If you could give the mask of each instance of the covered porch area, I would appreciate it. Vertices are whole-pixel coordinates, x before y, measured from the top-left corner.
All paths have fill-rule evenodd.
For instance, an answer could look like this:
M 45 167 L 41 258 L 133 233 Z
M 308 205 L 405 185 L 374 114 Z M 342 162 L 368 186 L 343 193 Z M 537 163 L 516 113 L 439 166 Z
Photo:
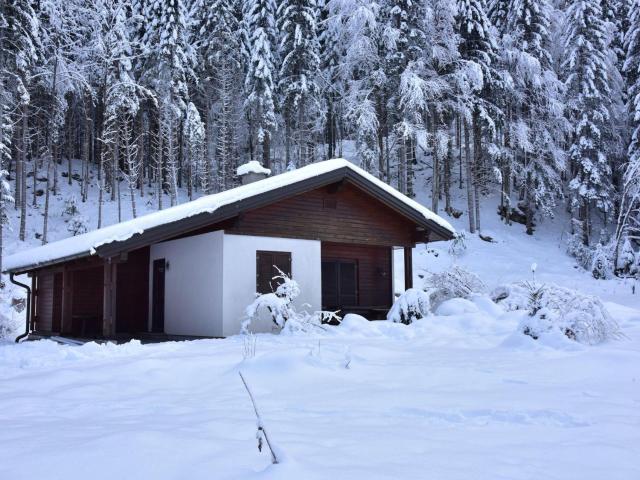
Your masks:
M 355 313 L 372 320 L 384 319 L 394 300 L 394 247 L 345 243 L 321 242 L 322 309 L 328 311 L 340 311 L 341 316 L 350 313 Z M 412 247 L 403 247 L 404 255 L 404 288 L 412 288 Z
M 49 337 L 54 336 L 73 338 L 109 339 L 114 340 L 136 338 L 148 333 L 148 310 L 149 274 L 149 248 L 143 248 L 118 257 L 105 259 L 94 257 L 64 264 L 60 266 L 31 272 L 31 289 L 30 328 L 32 337 L 43 336 Z

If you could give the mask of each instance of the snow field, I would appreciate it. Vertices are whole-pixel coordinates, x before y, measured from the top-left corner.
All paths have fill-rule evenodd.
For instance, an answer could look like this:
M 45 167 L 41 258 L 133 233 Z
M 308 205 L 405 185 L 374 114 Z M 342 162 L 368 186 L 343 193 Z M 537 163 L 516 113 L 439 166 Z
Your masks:
M 522 312 L 502 312 L 488 300 L 477 298 L 460 308 L 460 302 L 448 301 L 447 314 L 428 317 L 409 326 L 387 322 L 369 322 L 357 316 L 346 317 L 342 325 L 314 335 L 257 335 L 255 358 L 243 358 L 243 338 L 143 345 L 135 341 L 122 345 L 59 346 L 49 341 L 0 346 L 0 479 L 153 478 L 157 479 L 334 478 L 528 479 L 532 478 L 631 479 L 640 476 L 640 390 L 637 367 L 640 363 L 640 314 L 633 309 L 608 305 L 622 322 L 627 339 L 590 348 L 573 342 L 535 341 L 523 335 L 513 336 Z M 256 451 L 254 413 L 237 371 L 242 371 L 251 387 L 271 439 L 284 454 L 283 463 L 271 466 L 268 453 Z

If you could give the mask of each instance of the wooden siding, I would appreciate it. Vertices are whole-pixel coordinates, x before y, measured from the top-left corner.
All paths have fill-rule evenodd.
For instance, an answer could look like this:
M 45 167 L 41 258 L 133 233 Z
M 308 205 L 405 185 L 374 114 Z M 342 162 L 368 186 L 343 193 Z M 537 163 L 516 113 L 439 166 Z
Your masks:
M 72 303 L 71 312 L 73 323 L 73 328 L 74 333 L 82 333 L 82 327 L 79 317 L 88 317 L 87 324 L 84 329 L 85 333 L 102 334 L 103 298 L 104 266 L 97 267 L 77 270 L 72 272 L 73 277 L 72 282 Z
M 415 224 L 380 201 L 347 182 L 342 182 L 311 191 L 259 208 L 241 213 L 234 219 L 210 225 L 172 238 L 176 239 L 218 230 L 223 230 L 235 234 L 308 239 L 335 242 L 387 246 L 412 246 L 418 241 L 424 241 L 425 232 L 417 232 Z
M 126 260 L 118 264 L 116 283 L 116 333 L 126 333 L 133 334 L 148 331 L 149 262 L 150 248 L 146 247 L 129 253 Z
M 414 239 L 415 225 L 381 202 L 351 185 L 345 183 L 338 186 L 331 186 L 315 190 L 260 208 L 245 212 L 226 230 L 232 233 L 308 239 L 346 243 L 393 246 L 413 245 Z
M 358 245 L 323 242 L 321 248 L 321 254 L 322 260 L 353 260 L 357 262 L 358 281 L 357 303 L 358 307 L 390 308 L 392 301 L 392 248 L 364 245 Z
M 35 330 L 43 332 L 52 332 L 54 299 L 54 274 L 51 272 L 38 275 L 37 280 L 36 313 L 36 319 Z

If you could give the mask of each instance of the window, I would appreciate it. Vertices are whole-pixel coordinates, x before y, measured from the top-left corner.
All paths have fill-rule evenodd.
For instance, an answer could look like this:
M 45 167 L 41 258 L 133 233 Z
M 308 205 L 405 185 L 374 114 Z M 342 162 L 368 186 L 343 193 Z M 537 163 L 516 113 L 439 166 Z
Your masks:
M 291 277 L 291 252 L 262 251 L 256 251 L 256 292 L 262 294 L 273 293 L 282 282 L 282 279 L 273 279 L 273 277 L 279 275 L 278 269 Z
M 350 260 L 326 260 L 322 262 L 322 300 L 323 308 L 328 309 L 339 308 L 358 305 L 358 281 L 357 283 L 358 273 L 357 262 Z

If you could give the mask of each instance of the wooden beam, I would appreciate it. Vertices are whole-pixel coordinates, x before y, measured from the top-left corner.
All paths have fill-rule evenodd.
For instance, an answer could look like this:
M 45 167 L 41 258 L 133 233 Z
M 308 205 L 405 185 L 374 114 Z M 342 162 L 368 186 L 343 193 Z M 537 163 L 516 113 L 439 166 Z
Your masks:
M 73 328 L 72 321 L 73 281 L 72 280 L 73 272 L 65 267 L 62 272 L 63 276 L 62 305 L 61 332 L 64 333 L 72 333 Z
M 412 259 L 412 247 L 404 247 L 404 268 L 405 286 L 405 290 L 410 289 L 408 288 L 413 288 L 413 272 L 412 268 L 413 264 Z
M 37 275 L 31 273 L 31 294 L 28 300 L 30 302 L 30 306 L 29 310 L 30 314 L 29 322 L 31 332 L 35 329 L 36 301 L 37 296 L 38 292 L 37 285 Z
M 117 262 L 112 262 L 111 259 L 107 259 L 104 264 L 103 302 L 103 336 L 107 337 L 115 334 L 116 291 Z

